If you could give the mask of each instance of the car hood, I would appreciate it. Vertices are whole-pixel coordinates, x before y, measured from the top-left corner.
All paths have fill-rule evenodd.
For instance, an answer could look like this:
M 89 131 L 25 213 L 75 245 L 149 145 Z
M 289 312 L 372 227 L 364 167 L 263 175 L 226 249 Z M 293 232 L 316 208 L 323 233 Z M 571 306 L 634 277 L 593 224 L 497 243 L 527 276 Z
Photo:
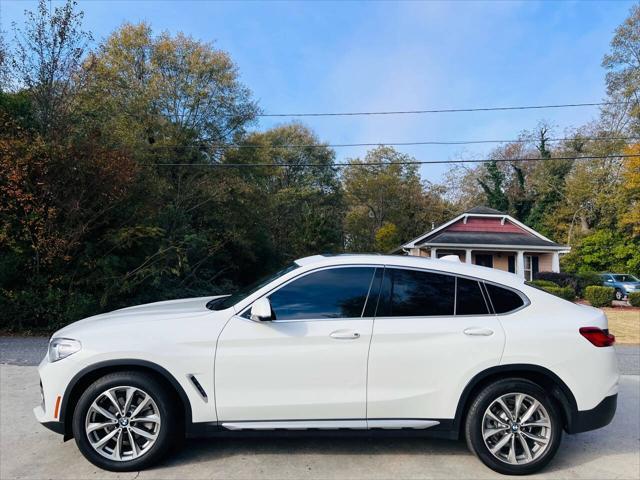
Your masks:
M 52 337 L 72 337 L 85 328 L 113 326 L 126 323 L 168 320 L 182 320 L 212 313 L 206 306 L 210 300 L 225 296 L 212 296 L 155 302 L 121 309 L 89 317 L 71 324 L 54 333 Z

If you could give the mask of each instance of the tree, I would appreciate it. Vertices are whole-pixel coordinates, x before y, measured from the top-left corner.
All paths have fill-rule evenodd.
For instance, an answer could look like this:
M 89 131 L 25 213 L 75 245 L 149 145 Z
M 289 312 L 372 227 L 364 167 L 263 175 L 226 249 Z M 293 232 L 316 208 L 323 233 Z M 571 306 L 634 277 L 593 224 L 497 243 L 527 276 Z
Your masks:
M 625 232 L 639 240 L 640 240 L 640 144 L 631 145 L 625 149 L 624 153 L 628 155 L 638 155 L 634 157 L 625 158 L 622 174 L 623 178 L 621 185 L 621 197 L 626 208 L 620 218 L 620 225 Z
M 433 222 L 442 223 L 446 210 L 446 205 L 436 187 L 425 188 L 421 180 L 417 166 L 405 163 L 413 160 L 408 155 L 402 154 L 389 147 L 379 147 L 368 152 L 364 159 L 353 159 L 343 173 L 343 180 L 348 208 L 345 220 L 345 234 L 346 248 L 351 251 L 374 251 L 389 247 L 391 239 L 408 240 L 428 230 Z
M 250 209 L 255 218 L 252 222 L 254 235 L 258 231 L 261 238 L 266 239 L 261 248 L 268 248 L 271 267 L 275 267 L 299 257 L 319 252 L 340 252 L 342 243 L 343 194 L 336 167 L 334 166 L 335 152 L 322 144 L 310 129 L 299 123 L 291 123 L 273 128 L 262 133 L 254 133 L 247 136 L 240 147 L 227 153 L 224 163 L 254 164 L 254 168 L 247 168 L 235 172 L 243 181 L 250 196 Z M 281 166 L 271 166 L 259 167 L 260 164 Z
M 615 105 L 606 106 L 603 111 L 603 119 L 608 123 L 611 130 L 623 132 L 627 129 L 637 135 L 640 131 L 640 5 L 635 4 L 631 9 L 629 15 L 625 20 L 616 30 L 610 45 L 611 51 L 603 57 L 602 65 L 607 71 L 606 77 L 607 91 L 610 103 L 615 101 Z
M 582 239 L 573 246 L 571 253 L 563 257 L 563 267 L 569 271 L 581 273 L 609 271 L 616 272 L 629 272 L 640 276 L 640 244 L 617 232 L 609 230 L 598 230 L 582 238 Z
M 36 12 L 26 11 L 27 21 L 23 30 L 14 25 L 16 50 L 11 62 L 11 67 L 18 83 L 17 87 L 27 91 L 33 104 L 32 113 L 37 127 L 42 134 L 64 136 L 69 123 L 68 118 L 76 106 L 73 93 L 77 86 L 77 75 L 91 35 L 81 29 L 83 13 L 75 11 L 75 1 L 68 0 L 61 6 L 50 11 L 46 0 L 39 0 Z
M 227 142 L 243 133 L 245 127 L 253 121 L 258 110 L 248 89 L 239 82 L 237 69 L 226 52 L 215 49 L 211 44 L 198 41 L 179 33 L 173 37 L 165 32 L 155 38 L 149 24 L 125 24 L 110 35 L 87 60 L 84 65 L 87 87 L 83 96 L 87 118 L 94 118 L 97 123 L 108 122 L 112 141 L 138 147 L 148 152 L 150 145 L 161 156 L 185 155 L 189 148 L 211 160 L 217 158 L 221 150 L 218 144 Z
M 505 174 L 499 169 L 496 161 L 495 160 L 488 163 L 486 167 L 486 171 L 482 178 L 477 180 L 485 194 L 487 205 L 492 208 L 505 212 L 509 209 L 509 202 L 504 190 Z
M 9 69 L 10 59 L 9 50 L 4 37 L 4 31 L 0 30 L 0 95 L 5 92 L 9 90 L 10 76 Z

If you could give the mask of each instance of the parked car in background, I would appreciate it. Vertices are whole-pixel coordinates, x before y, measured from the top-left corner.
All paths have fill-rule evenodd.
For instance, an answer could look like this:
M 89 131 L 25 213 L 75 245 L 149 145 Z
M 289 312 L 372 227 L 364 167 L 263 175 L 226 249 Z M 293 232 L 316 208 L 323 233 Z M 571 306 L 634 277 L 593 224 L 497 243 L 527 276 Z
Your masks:
M 602 285 L 614 288 L 615 290 L 615 296 L 616 300 L 622 300 L 627 297 L 631 293 L 640 292 L 640 280 L 634 276 L 629 274 L 602 273 L 600 275 L 602 279 Z
M 333 430 L 345 435 L 359 431 L 404 430 L 448 438 L 465 438 L 471 451 L 490 468 L 505 474 L 528 474 L 540 470 L 554 457 L 564 432 L 577 433 L 606 426 L 615 414 L 619 380 L 615 351 L 603 311 L 569 302 L 525 284 L 524 279 L 510 273 L 451 260 L 435 260 L 409 256 L 358 255 L 318 256 L 302 258 L 276 274 L 232 295 L 168 301 L 132 307 L 78 321 L 55 333 L 39 369 L 43 402 L 33 410 L 38 420 L 67 439 L 74 437 L 81 452 L 94 464 L 110 471 L 137 471 L 163 459 L 171 447 L 185 435 L 236 435 L 241 431 L 306 430 Z

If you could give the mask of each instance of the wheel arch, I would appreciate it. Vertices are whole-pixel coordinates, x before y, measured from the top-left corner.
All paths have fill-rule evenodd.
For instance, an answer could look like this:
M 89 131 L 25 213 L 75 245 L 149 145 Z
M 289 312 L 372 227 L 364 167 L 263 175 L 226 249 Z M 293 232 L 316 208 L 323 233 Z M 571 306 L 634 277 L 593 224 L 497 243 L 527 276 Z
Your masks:
M 65 441 L 71 439 L 73 435 L 71 426 L 75 407 L 82 393 L 93 382 L 106 374 L 123 371 L 136 371 L 152 375 L 162 383 L 173 395 L 182 408 L 184 428 L 188 429 L 192 422 L 191 404 L 183 388 L 173 375 L 164 368 L 152 362 L 136 359 L 119 359 L 99 362 L 86 367 L 76 374 L 69 383 L 62 398 L 59 421 L 64 425 L 63 433 Z
M 460 397 L 456 411 L 453 429 L 459 437 L 462 431 L 468 410 L 473 400 L 480 390 L 490 383 L 504 378 L 515 377 L 523 378 L 532 381 L 545 389 L 559 405 L 563 418 L 563 425 L 564 429 L 570 429 L 577 411 L 577 405 L 574 395 L 566 384 L 554 373 L 548 369 L 537 365 L 525 364 L 511 364 L 492 367 L 481 372 L 474 376 L 465 387 Z

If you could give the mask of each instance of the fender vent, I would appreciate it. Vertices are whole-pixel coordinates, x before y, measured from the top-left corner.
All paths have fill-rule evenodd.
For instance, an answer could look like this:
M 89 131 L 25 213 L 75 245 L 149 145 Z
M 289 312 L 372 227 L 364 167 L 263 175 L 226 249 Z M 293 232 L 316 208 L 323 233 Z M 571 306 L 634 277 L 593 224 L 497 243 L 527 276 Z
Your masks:
M 205 401 L 208 401 L 208 397 L 205 391 L 194 375 L 189 375 L 189 378 L 196 389 L 201 396 Z

